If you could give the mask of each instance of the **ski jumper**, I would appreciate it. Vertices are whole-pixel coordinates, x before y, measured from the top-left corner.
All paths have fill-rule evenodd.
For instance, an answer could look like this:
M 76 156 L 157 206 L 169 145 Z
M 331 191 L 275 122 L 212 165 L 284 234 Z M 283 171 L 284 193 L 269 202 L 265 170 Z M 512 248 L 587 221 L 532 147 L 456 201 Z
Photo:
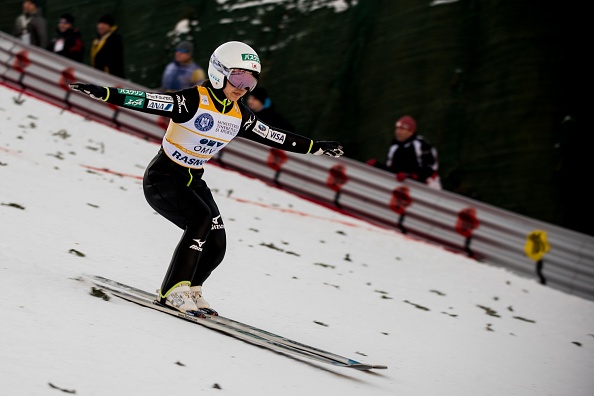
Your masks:
M 291 152 L 306 154 L 310 152 L 313 144 L 311 139 L 286 131 L 274 128 L 260 121 L 242 101 L 232 102 L 226 99 L 222 89 L 214 89 L 208 81 L 204 86 L 168 93 L 153 93 L 120 88 L 108 87 L 108 96 L 104 101 L 137 111 L 169 117 L 170 122 L 162 141 L 161 147 L 145 171 L 143 185 L 145 197 L 154 210 L 183 230 L 182 236 L 175 250 L 161 287 L 161 293 L 165 293 L 181 282 L 191 282 L 192 286 L 202 285 L 216 267 L 222 262 L 226 248 L 226 237 L 224 224 L 217 205 L 207 184 L 203 179 L 204 164 L 236 137 L 242 137 L 272 147 Z

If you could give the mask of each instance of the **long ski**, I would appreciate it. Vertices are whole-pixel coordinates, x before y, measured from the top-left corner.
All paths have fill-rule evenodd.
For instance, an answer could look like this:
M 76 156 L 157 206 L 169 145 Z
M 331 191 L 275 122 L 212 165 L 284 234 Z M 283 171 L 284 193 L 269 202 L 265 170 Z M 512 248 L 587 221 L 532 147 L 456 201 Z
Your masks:
M 92 275 L 84 275 L 84 278 L 96 287 L 119 298 L 153 309 L 157 310 L 182 319 L 219 331 L 231 336 L 245 341 L 277 352 L 309 359 L 337 366 L 352 368 L 359 370 L 386 369 L 387 366 L 362 363 L 355 360 L 313 347 L 264 330 L 238 321 L 221 316 L 204 315 L 199 317 L 183 313 L 164 306 L 156 302 L 156 295 L 134 287 L 104 277 Z

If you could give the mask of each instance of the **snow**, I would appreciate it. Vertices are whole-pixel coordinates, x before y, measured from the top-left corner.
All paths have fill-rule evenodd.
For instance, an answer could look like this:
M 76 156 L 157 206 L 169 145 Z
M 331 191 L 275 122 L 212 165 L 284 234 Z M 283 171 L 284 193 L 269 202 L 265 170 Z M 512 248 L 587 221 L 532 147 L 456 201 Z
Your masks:
M 335 13 L 343 12 L 358 4 L 358 0 L 352 0 L 348 1 L 344 0 L 300 0 L 296 2 L 292 0 L 257 0 L 241 2 L 230 2 L 227 0 L 217 0 L 217 3 L 224 9 L 228 11 L 233 11 L 238 9 L 242 9 L 254 7 L 262 7 L 284 3 L 282 7 L 289 8 L 296 6 L 301 11 L 306 13 L 327 7 L 333 9 Z
M 540 285 L 536 280 L 526 279 L 402 235 L 338 213 L 229 170 L 208 163 L 205 176 L 220 206 L 228 235 L 227 258 L 204 285 L 205 297 L 221 314 L 362 362 L 387 365 L 389 369 L 364 372 L 287 357 L 113 297 L 108 301 L 90 295 L 90 286 L 79 279 L 82 273 L 97 274 L 150 291 L 159 287 L 181 231 L 156 214 L 144 200 L 140 177 L 159 147 L 0 85 L 0 286 L 4 296 L 0 301 L 0 380 L 3 395 L 57 395 L 67 391 L 79 395 L 160 395 L 195 394 L 230 395 L 405 395 L 409 396 L 452 395 L 588 396 L 594 394 L 594 303 Z M 108 169 L 120 175 L 92 169 Z

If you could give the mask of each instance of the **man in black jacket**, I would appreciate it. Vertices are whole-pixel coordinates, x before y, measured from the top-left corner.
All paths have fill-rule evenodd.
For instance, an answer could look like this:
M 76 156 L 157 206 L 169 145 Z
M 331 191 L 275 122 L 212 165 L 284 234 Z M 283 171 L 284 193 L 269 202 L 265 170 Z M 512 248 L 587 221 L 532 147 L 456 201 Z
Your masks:
M 83 61 L 84 46 L 80 31 L 74 27 L 74 17 L 70 14 L 64 14 L 60 16 L 56 30 L 57 34 L 49 44 L 47 49 L 55 53 L 79 62 Z
M 267 123 L 272 126 L 289 131 L 295 132 L 295 128 L 279 113 L 276 111 L 275 107 L 264 88 L 256 87 L 249 95 L 247 99 L 247 105 L 259 119 Z
M 97 27 L 97 36 L 92 43 L 91 54 L 91 64 L 94 68 L 119 77 L 124 78 L 123 41 L 122 37 L 118 31 L 118 26 L 114 24 L 114 19 L 108 15 L 104 15 L 98 20 Z
M 407 178 L 413 179 L 426 184 L 433 188 L 441 189 L 440 179 L 438 173 L 438 157 L 436 148 L 416 132 L 416 122 L 413 117 L 406 115 L 398 119 L 395 124 L 394 139 L 389 147 L 385 164 L 374 159 L 367 161 L 368 164 L 395 173 L 397 181 L 403 181 Z

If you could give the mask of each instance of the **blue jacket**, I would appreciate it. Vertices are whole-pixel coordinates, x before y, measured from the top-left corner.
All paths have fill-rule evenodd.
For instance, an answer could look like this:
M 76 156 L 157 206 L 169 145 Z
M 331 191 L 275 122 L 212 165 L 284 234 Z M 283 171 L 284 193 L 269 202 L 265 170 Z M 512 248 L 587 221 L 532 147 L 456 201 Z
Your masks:
M 165 91 L 177 91 L 193 87 L 193 86 L 201 84 L 205 77 L 204 70 L 193 61 L 186 65 L 183 65 L 173 61 L 166 66 L 162 78 L 161 88 Z

